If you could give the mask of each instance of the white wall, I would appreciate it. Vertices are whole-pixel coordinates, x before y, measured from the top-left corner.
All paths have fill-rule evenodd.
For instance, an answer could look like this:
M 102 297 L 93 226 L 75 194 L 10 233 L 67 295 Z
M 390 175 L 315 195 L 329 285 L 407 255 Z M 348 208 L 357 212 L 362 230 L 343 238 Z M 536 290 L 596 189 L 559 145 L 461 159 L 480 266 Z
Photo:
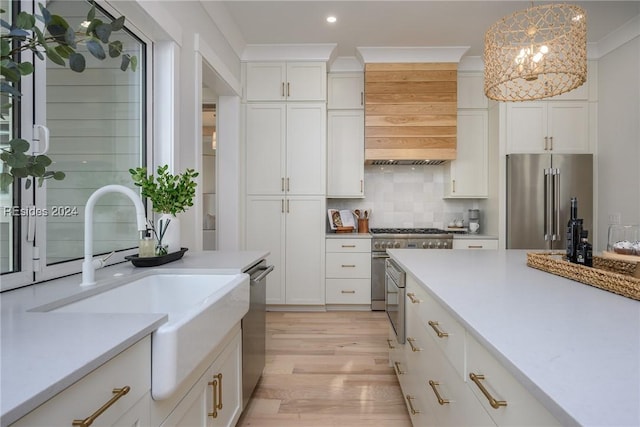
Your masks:
M 598 68 L 598 141 L 597 152 L 598 182 L 597 186 L 598 196 L 598 246 L 596 250 L 600 251 L 606 249 L 609 218 L 610 214 L 620 214 L 622 224 L 640 224 L 640 37 L 637 37 L 600 58 Z

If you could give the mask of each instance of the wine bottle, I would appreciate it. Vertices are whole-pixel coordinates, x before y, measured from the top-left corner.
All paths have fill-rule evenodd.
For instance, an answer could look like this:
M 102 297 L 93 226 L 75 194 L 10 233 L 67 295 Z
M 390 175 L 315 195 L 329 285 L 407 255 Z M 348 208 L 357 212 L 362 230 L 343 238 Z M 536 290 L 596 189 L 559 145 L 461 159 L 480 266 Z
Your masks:
M 570 218 L 567 225 L 567 231 L 566 238 L 567 242 L 566 255 L 567 260 L 575 263 L 577 260 L 577 251 L 580 240 L 580 234 L 582 227 L 583 220 L 577 217 L 577 198 L 572 196 L 570 206 Z

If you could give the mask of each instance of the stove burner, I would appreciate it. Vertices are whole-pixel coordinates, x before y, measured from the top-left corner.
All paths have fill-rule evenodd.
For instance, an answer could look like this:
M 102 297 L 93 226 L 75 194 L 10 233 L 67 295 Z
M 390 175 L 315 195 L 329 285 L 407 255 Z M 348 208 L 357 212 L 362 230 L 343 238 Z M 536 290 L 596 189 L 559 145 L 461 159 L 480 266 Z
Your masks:
M 371 228 L 370 231 L 373 234 L 446 234 L 447 232 L 441 229 L 433 228 Z

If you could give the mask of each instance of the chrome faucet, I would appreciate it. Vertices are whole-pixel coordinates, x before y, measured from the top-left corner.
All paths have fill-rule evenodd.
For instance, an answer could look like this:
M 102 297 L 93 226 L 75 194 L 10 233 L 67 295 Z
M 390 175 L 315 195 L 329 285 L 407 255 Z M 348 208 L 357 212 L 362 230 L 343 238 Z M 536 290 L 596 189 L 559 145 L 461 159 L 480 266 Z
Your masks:
M 84 232 L 84 261 L 82 265 L 82 281 L 81 286 L 89 286 L 95 284 L 95 269 L 103 267 L 106 259 L 99 259 L 93 260 L 93 214 L 95 205 L 98 199 L 103 195 L 107 193 L 120 193 L 129 197 L 134 204 L 136 209 L 136 215 L 137 227 L 139 231 L 146 231 L 146 220 L 145 209 L 140 198 L 134 191 L 127 187 L 120 185 L 106 185 L 96 190 L 89 198 L 85 207 Z

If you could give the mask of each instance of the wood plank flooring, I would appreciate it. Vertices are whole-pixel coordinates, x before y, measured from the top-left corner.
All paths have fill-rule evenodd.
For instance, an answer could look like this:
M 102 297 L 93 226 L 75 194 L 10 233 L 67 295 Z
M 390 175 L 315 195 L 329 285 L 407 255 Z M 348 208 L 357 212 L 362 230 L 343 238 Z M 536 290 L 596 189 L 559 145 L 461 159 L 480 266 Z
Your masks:
M 410 427 L 411 423 L 394 370 L 388 366 L 387 337 L 388 321 L 384 312 L 322 312 L 318 313 L 268 312 L 267 317 L 267 356 L 265 370 L 249 404 L 236 426 L 243 427 L 284 427 L 288 426 L 305 427 L 352 427 L 370 425 L 378 427 Z

